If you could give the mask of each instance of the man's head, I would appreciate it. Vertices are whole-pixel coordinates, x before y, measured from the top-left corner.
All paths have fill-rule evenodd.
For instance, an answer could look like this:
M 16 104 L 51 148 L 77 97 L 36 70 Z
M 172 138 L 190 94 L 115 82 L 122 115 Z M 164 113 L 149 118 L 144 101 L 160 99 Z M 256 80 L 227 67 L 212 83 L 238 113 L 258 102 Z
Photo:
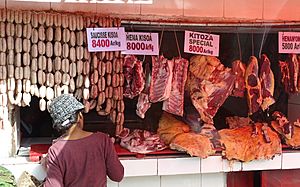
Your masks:
M 78 118 L 81 117 L 82 119 L 82 115 L 80 111 L 84 108 L 83 104 L 76 100 L 76 98 L 68 94 L 64 94 L 52 100 L 48 108 L 50 114 L 53 120 L 53 127 L 59 131 L 66 131 L 74 124 L 78 122 L 78 121 L 82 123 L 83 121 Z

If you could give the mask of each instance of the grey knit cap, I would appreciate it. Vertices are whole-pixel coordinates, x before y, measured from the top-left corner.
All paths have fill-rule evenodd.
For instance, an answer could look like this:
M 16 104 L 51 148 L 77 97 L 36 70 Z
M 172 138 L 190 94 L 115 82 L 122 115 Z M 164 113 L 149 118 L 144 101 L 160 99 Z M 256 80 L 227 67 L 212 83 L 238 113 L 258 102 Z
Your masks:
M 62 124 L 63 123 L 71 117 L 71 115 L 84 108 L 84 105 L 78 101 L 77 100 L 76 98 L 71 95 L 67 94 L 63 94 L 52 100 L 54 101 L 52 101 L 50 104 L 48 109 L 51 116 L 53 120 L 54 125 Z

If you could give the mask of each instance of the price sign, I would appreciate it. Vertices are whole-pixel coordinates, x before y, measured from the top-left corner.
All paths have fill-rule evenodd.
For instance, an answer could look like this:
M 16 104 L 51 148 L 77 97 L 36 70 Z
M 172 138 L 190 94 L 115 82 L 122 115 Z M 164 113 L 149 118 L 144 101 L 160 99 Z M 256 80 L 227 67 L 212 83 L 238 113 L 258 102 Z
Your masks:
M 279 53 L 291 53 L 300 54 L 300 32 L 279 32 L 278 35 L 278 45 Z
M 185 31 L 184 51 L 184 52 L 189 53 L 206 55 L 211 56 L 218 56 L 219 54 L 219 35 L 210 34 L 206 33 L 195 32 L 189 31 Z
M 118 28 L 87 28 L 87 32 L 88 50 L 89 52 L 106 51 L 121 51 L 126 49 L 126 43 L 125 32 L 124 27 L 120 27 Z
M 145 55 L 159 55 L 158 38 L 158 33 L 151 33 L 131 32 L 127 32 L 126 35 L 126 50 L 121 52 L 122 54 L 126 54 Z

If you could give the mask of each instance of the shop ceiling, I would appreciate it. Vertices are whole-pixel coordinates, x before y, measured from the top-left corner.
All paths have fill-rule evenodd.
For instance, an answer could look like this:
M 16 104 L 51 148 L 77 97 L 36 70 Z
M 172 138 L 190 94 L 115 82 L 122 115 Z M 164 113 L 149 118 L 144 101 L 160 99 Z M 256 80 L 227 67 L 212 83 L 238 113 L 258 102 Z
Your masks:
M 158 31 L 183 31 L 188 30 L 193 31 L 213 33 L 267 33 L 290 32 L 300 32 L 300 22 L 290 21 L 292 22 L 226 22 L 214 22 L 208 23 L 210 22 L 191 23 L 177 22 L 179 23 L 173 22 L 141 21 L 137 21 L 123 20 L 122 25 L 129 31 L 141 30 Z

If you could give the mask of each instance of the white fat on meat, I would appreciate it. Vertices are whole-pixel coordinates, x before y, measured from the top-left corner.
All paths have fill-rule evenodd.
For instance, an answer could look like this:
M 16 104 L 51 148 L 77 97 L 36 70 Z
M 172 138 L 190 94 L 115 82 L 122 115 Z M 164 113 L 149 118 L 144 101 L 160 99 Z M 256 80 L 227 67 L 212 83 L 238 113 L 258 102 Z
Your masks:
M 171 85 L 171 90 L 170 97 L 163 102 L 163 110 L 170 113 L 180 116 L 183 116 L 184 104 L 184 89 L 187 78 L 187 74 L 188 66 L 189 62 L 185 59 L 181 58 L 174 59 L 173 77 Z

